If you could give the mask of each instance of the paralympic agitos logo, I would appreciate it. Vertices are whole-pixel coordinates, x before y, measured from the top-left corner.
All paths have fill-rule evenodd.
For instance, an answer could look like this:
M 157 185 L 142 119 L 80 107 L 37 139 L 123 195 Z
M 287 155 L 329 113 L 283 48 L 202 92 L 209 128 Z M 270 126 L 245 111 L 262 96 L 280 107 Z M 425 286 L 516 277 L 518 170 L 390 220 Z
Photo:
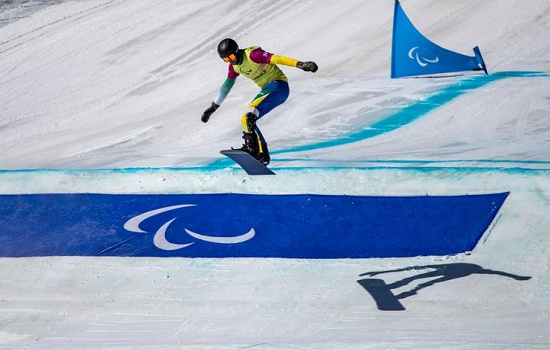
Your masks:
M 435 64 L 439 62 L 439 58 L 440 57 L 436 56 L 432 58 L 427 58 L 419 53 L 419 47 L 415 46 L 408 51 L 408 56 L 410 59 L 415 60 L 418 65 L 422 67 L 426 67 L 429 64 Z
M 214 236 L 198 233 L 185 228 L 183 230 L 189 237 L 189 243 L 178 244 L 168 241 L 166 234 L 168 229 L 177 218 L 177 215 L 160 226 L 156 231 L 154 235 L 153 242 L 156 247 L 162 250 L 172 251 L 185 248 L 194 244 L 197 240 L 219 244 L 233 244 L 242 243 L 251 239 L 255 236 L 255 231 L 252 227 L 248 232 L 239 235 L 226 237 Z M 124 229 L 131 232 L 140 233 L 150 233 L 140 228 L 140 225 L 145 221 L 164 213 L 176 211 L 180 209 L 198 206 L 195 204 L 181 204 L 161 208 L 145 212 L 130 219 L 124 224 Z

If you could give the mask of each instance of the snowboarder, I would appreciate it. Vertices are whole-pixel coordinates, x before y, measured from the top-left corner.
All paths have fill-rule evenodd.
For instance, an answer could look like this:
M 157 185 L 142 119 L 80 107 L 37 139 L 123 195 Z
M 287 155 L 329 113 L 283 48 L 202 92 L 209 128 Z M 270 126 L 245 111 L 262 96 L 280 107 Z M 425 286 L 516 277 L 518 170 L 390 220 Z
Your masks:
M 285 102 L 289 95 L 289 87 L 287 78 L 277 65 L 282 65 L 300 68 L 305 71 L 314 72 L 318 70 L 317 63 L 310 61 L 303 62 L 295 59 L 270 53 L 262 49 L 258 45 L 239 50 L 238 44 L 232 38 L 227 38 L 218 43 L 218 54 L 224 61 L 229 63 L 228 74 L 211 106 L 206 109 L 201 118 L 205 124 L 223 102 L 232 88 L 238 76 L 242 74 L 254 81 L 261 89 L 260 93 L 256 96 L 248 106 L 248 111 L 240 118 L 244 130 L 243 134 L 244 144 L 241 149 L 250 154 L 265 165 L 269 164 L 270 158 L 266 142 L 256 122 L 274 108 Z

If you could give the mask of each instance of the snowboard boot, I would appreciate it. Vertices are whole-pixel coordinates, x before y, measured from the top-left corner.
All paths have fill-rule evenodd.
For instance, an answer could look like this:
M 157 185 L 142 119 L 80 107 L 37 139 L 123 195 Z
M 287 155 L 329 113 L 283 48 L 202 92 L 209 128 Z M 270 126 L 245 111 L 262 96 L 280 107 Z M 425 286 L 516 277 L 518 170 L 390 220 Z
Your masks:
M 245 128 L 247 132 L 251 132 L 252 133 L 255 131 L 256 127 L 257 116 L 253 113 L 252 112 L 248 112 L 244 117 L 244 120 L 242 120 L 243 127 Z
M 258 155 L 256 158 L 258 161 L 266 166 L 270 163 L 270 157 L 267 145 L 268 144 L 264 141 L 262 141 L 261 144 L 261 151 L 260 149 Z
M 258 154 L 258 140 L 257 135 L 253 132 L 243 132 L 243 136 L 244 142 L 243 146 L 239 149 L 241 150 L 248 153 L 254 157 L 255 158 L 257 158 Z

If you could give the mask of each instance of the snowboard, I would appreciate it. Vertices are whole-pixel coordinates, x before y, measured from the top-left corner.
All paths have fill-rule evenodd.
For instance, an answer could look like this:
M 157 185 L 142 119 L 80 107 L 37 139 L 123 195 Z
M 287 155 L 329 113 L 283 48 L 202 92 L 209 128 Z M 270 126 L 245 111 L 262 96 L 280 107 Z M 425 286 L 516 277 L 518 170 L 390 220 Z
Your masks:
M 228 157 L 234 161 L 245 170 L 248 175 L 275 175 L 275 173 L 268 168 L 253 157 L 248 153 L 241 150 L 235 149 L 229 150 L 223 150 L 219 152 Z

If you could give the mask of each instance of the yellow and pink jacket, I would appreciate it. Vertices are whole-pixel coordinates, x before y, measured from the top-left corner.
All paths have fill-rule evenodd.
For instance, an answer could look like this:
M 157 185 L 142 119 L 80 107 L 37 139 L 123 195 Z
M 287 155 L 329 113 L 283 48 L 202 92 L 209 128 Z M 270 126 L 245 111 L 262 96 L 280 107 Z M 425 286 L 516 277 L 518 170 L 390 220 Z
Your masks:
M 271 82 L 277 80 L 289 82 L 286 76 L 276 64 L 296 67 L 298 60 L 283 56 L 273 54 L 263 50 L 258 45 L 245 49 L 237 65 L 229 64 L 227 77 L 222 86 L 214 102 L 219 105 L 224 101 L 234 84 L 237 77 L 241 74 L 252 80 L 262 89 Z

